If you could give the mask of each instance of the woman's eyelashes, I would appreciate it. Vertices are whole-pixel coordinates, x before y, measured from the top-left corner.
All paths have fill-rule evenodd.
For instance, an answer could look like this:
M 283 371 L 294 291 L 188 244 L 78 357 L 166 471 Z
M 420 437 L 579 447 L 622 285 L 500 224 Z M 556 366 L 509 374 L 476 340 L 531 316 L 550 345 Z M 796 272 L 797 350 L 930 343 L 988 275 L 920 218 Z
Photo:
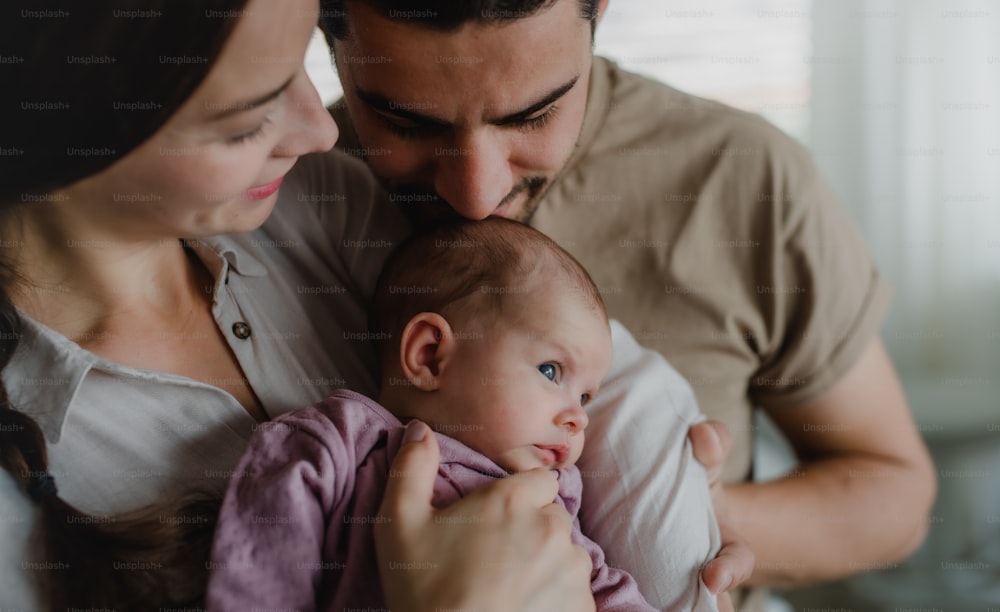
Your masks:
M 231 137 L 227 139 L 227 143 L 234 145 L 243 144 L 255 140 L 264 134 L 265 127 L 271 123 L 271 117 L 266 115 L 262 122 L 254 128 L 246 132 Z

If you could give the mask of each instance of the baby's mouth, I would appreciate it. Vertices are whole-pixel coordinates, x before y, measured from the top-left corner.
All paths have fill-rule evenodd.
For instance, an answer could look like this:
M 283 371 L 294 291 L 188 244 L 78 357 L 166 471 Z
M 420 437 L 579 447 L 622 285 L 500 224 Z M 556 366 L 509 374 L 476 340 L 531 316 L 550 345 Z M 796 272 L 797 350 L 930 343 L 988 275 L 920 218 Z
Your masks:
M 564 444 L 562 445 L 534 445 L 541 451 L 546 463 L 550 466 L 557 465 L 563 465 L 567 462 L 569 455 L 569 446 Z

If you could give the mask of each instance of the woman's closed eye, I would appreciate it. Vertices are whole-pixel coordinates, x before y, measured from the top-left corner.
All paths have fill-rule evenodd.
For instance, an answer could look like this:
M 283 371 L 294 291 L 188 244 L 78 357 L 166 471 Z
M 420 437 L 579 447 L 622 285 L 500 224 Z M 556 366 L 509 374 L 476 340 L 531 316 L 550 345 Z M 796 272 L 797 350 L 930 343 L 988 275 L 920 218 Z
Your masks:
M 232 145 L 242 144 L 253 140 L 263 135 L 264 129 L 271 121 L 270 116 L 265 116 L 264 120 L 254 128 L 245 132 L 228 138 L 227 142 Z

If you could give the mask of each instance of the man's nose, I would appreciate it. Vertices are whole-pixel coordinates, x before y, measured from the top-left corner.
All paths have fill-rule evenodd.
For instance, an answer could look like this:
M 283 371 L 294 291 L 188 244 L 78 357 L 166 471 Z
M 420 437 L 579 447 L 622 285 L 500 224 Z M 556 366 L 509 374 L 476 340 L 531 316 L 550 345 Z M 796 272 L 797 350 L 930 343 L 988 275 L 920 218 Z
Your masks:
M 438 195 L 447 202 L 455 212 L 468 219 L 479 220 L 489 217 L 513 187 L 513 176 L 511 172 L 506 149 L 503 143 L 487 132 L 460 139 L 453 147 L 440 147 L 435 150 L 436 157 L 434 187 Z

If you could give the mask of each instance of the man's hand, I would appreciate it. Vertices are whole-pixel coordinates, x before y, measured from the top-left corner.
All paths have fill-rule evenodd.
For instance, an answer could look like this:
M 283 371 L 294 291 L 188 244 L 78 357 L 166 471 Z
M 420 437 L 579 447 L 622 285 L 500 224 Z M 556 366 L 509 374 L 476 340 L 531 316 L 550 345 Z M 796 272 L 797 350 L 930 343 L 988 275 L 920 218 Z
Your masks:
M 691 426 L 688 433 L 696 460 L 704 466 L 709 479 L 714 510 L 719 523 L 722 547 L 716 557 L 702 568 L 702 580 L 712 593 L 726 593 L 750 578 L 754 565 L 754 554 L 744 539 L 739 536 L 731 526 L 724 488 L 721 481 L 722 467 L 732 447 L 732 436 L 723 423 L 709 420 Z M 724 599 L 720 596 L 720 608 Z
M 596 609 L 590 587 L 591 559 L 583 548 L 571 544 L 571 518 L 560 505 L 552 503 L 559 489 L 553 474 L 543 469 L 513 475 L 482 488 L 445 509 L 437 510 L 430 504 L 440 456 L 436 439 L 425 424 L 411 421 L 393 466 L 379 513 L 388 519 L 375 524 L 376 548 L 388 607 L 396 611 L 415 612 L 448 609 L 551 611 L 556 610 L 592 611 Z

